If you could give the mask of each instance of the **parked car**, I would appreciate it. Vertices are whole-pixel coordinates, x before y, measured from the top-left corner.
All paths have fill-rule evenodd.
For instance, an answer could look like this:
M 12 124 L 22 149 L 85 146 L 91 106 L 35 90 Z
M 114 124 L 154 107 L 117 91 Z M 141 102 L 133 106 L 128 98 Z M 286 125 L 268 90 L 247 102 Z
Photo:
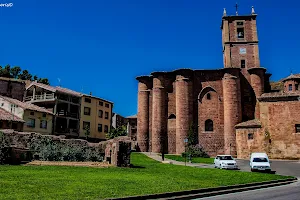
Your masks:
M 271 170 L 270 162 L 268 157 L 266 153 L 252 153 L 250 159 L 250 165 L 251 171 L 263 171 L 270 172 Z
M 214 160 L 214 164 L 215 168 L 226 169 L 238 169 L 238 166 L 234 158 L 230 155 L 217 155 Z

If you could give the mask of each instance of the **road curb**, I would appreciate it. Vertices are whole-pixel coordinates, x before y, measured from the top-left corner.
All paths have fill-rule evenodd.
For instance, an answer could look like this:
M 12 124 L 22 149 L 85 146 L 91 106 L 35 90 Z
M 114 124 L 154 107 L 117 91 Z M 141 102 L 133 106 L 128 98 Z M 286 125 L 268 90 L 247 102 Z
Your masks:
M 297 181 L 297 178 L 291 178 L 287 179 L 279 180 L 260 182 L 246 184 L 242 184 L 229 186 L 224 186 L 212 188 L 207 188 L 192 190 L 173 192 L 154 194 L 145 195 L 139 196 L 132 196 L 120 198 L 109 198 L 107 199 L 114 200 L 118 199 L 123 200 L 134 200 L 155 199 L 193 199 L 197 198 L 213 196 L 217 195 L 233 193 L 237 192 L 257 189 L 276 186 L 289 184 L 294 182 Z

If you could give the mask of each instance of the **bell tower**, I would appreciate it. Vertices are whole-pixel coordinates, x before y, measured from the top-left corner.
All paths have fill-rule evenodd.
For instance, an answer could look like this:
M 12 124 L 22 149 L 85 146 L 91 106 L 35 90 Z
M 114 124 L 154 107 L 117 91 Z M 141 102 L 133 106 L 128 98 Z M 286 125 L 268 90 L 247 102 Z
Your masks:
M 259 52 L 258 43 L 257 31 L 256 20 L 257 15 L 252 6 L 251 15 L 239 15 L 237 10 L 238 6 L 236 4 L 236 15 L 227 16 L 225 7 L 223 14 L 221 27 L 222 33 L 222 38 L 223 56 L 224 68 L 241 68 L 242 72 L 252 68 L 259 68 L 260 66 Z

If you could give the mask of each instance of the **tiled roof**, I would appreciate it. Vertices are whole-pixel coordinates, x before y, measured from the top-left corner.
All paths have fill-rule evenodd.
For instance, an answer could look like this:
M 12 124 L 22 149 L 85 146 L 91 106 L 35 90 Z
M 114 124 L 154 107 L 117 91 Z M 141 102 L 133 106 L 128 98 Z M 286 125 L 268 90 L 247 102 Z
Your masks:
M 49 91 L 56 92 L 56 91 L 55 87 L 48 85 L 36 82 L 32 82 L 26 89 L 27 89 L 34 85 L 45 89 Z
M 279 91 L 281 92 L 277 92 L 265 93 L 260 96 L 259 99 L 266 98 L 273 98 L 288 97 L 295 97 L 300 96 L 300 91 L 291 92 L 287 92 Z
M 80 97 L 83 95 L 80 93 L 66 88 L 58 87 L 59 86 L 55 87 L 56 90 L 60 92 L 65 93 L 76 96 Z
M 110 101 L 102 98 L 90 95 L 77 92 L 78 91 L 70 90 L 70 89 L 57 86 L 51 86 L 40 83 L 34 82 L 32 82 L 27 88 L 27 89 L 31 87 L 33 85 L 43 88 L 49 91 L 55 92 L 59 92 L 68 94 L 79 97 L 85 96 L 93 98 L 96 98 L 112 104 L 114 103 Z
M 25 83 L 25 80 L 18 79 L 12 78 L 0 77 L 0 80 L 10 81 L 15 82 Z
M 41 112 L 47 113 L 49 114 L 53 114 L 53 113 L 46 109 L 30 103 L 24 102 L 18 101 L 20 100 L 10 98 L 5 96 L 0 96 L 0 97 L 9 102 L 13 104 L 17 105 L 22 108 L 28 110 L 36 111 Z
M 259 120 L 255 119 L 247 121 L 237 124 L 235 127 L 238 128 L 261 128 L 261 122 Z
M 300 79 L 300 74 L 291 74 L 291 75 L 281 80 L 284 81 L 292 79 Z
M 8 112 L 5 110 L 1 108 L 0 109 L 0 120 L 7 121 L 23 122 L 24 123 L 25 121 L 13 114 L 9 112 Z
M 126 118 L 131 119 L 137 118 L 137 115 L 134 115 L 130 116 L 126 117 Z

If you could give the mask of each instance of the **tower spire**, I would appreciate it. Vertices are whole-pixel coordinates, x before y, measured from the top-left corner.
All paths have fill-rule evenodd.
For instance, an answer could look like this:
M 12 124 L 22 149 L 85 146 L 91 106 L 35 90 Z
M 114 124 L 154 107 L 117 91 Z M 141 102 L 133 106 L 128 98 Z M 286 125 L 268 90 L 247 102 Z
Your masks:
M 226 8 L 224 8 L 223 12 L 223 16 L 226 16 L 227 15 L 226 10 Z
M 238 16 L 238 5 L 237 1 L 235 6 L 236 10 L 236 16 Z
M 251 14 L 254 15 L 255 13 L 254 6 L 252 6 Z

